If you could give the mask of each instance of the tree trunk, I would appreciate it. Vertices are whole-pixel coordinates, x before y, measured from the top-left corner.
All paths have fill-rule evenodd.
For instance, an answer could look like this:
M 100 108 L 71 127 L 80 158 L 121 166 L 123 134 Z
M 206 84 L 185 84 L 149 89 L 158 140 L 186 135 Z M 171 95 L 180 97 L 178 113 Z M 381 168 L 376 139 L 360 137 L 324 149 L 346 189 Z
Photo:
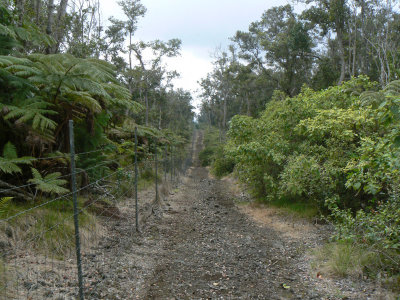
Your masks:
M 160 105 L 159 112 L 159 120 L 158 129 L 161 130 L 162 116 L 162 110 Z
M 145 125 L 148 126 L 149 110 L 148 92 L 148 88 L 147 86 L 148 82 L 145 65 L 144 64 L 142 56 L 139 50 L 137 49 L 132 49 L 132 47 L 130 47 L 130 50 L 132 50 L 135 52 L 136 56 L 139 61 L 143 72 L 145 83 L 146 85 L 144 90 L 145 104 L 146 109 L 145 114 Z M 130 67 L 132 70 L 131 59 L 132 58 L 129 58 L 130 62 Z M 131 56 L 132 55 L 128 56 L 131 57 Z M 131 39 L 130 42 L 131 44 Z
M 15 3 L 17 9 L 18 15 L 18 26 L 22 26 L 23 24 L 23 20 L 25 4 L 25 0 L 16 0 Z
M 68 4 L 68 0 L 61 0 L 58 10 L 57 15 L 56 28 L 54 37 L 56 41 L 56 44 L 53 49 L 53 53 L 58 53 L 60 50 L 60 45 L 62 40 L 64 36 L 64 30 L 63 25 L 66 13 L 67 6 Z
M 149 106 L 148 95 L 147 86 L 145 89 L 145 105 L 146 109 L 145 116 L 145 125 L 148 126 L 149 114 Z M 147 82 L 146 83 L 147 85 Z
M 23 190 L 18 188 L 15 186 L 1 180 L 0 181 L 0 187 L 8 190 L 7 192 L 7 196 L 11 196 L 18 199 L 22 199 L 27 202 L 32 200 L 33 199 L 33 195 L 29 193 L 27 193 Z
M 358 31 L 357 24 L 357 13 L 355 9 L 354 14 L 354 35 L 353 52 L 352 70 L 352 76 L 355 76 L 357 72 L 356 71 L 356 64 L 357 46 Z
M 48 35 L 52 35 L 53 32 L 52 27 L 53 29 L 54 17 L 54 13 L 53 15 L 54 9 L 54 0 L 49 0 L 47 8 L 47 14 L 48 12 L 47 19 L 46 32 Z M 46 53 L 49 54 L 50 54 L 52 49 L 51 49 L 50 45 L 48 48 L 47 46 Z
M 246 93 L 246 97 L 247 109 L 247 116 L 250 116 L 250 102 L 248 93 Z
M 226 127 L 227 111 L 227 96 L 226 94 L 224 98 L 223 113 L 223 122 L 222 127 L 224 131 L 226 131 Z
M 337 30 L 337 38 L 339 46 L 340 58 L 341 70 L 340 77 L 338 83 L 338 85 L 341 85 L 345 78 L 345 52 L 343 42 L 343 34 L 341 30 Z
M 41 22 L 40 18 L 41 6 L 41 0 L 35 0 L 35 11 L 36 25 L 39 26 Z

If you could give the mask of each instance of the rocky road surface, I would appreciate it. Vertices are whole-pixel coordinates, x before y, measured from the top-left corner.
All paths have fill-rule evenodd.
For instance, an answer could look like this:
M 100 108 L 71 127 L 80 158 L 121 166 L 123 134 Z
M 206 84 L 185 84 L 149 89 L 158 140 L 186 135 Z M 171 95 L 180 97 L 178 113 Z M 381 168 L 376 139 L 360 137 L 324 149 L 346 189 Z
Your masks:
M 234 200 L 237 195 L 233 195 L 228 182 L 210 178 L 207 169 L 199 166 L 196 161 L 181 184 L 173 187 L 168 196 L 163 199 L 161 206 L 153 211 L 153 216 L 148 219 L 140 235 L 132 234 L 132 226 L 124 222 L 117 222 L 110 235 L 101 248 L 109 248 L 110 252 L 104 258 L 111 266 L 109 272 L 104 271 L 104 265 L 100 272 L 107 278 L 94 289 L 89 298 L 98 299 L 393 299 L 386 296 L 371 283 L 341 279 L 330 280 L 318 278 L 310 268 L 310 249 L 325 242 L 331 229 L 325 225 L 314 226 L 299 238 L 294 238 L 277 231 L 271 226 L 261 226 L 235 206 Z M 194 157 L 196 157 L 202 146 L 202 134 L 198 131 Z
M 237 206 L 234 200 L 240 197 L 232 191 L 230 182 L 211 178 L 206 168 L 200 167 L 197 160 L 180 183 L 164 189 L 164 194 L 159 205 L 149 209 L 151 217 L 141 220 L 141 232 L 137 234 L 134 219 L 135 212 L 133 200 L 122 202 L 119 207 L 122 217 L 108 222 L 104 226 L 103 237 L 100 242 L 83 256 L 85 299 L 396 299 L 384 293 L 370 282 L 345 279 L 330 279 L 319 276 L 310 267 L 310 249 L 325 242 L 331 230 L 330 226 L 307 224 L 305 231 L 299 222 L 289 222 L 282 216 L 269 216 L 267 223 L 261 224 Z M 43 285 L 36 288 L 36 295 L 28 299 L 75 299 L 77 295 L 74 283 L 75 274 L 71 272 L 70 276 L 64 276 L 65 284 L 59 284 L 49 279 Z M 202 147 L 202 133 L 197 131 L 195 158 Z M 153 192 L 148 191 L 141 198 L 155 199 Z M 290 231 L 289 235 L 285 234 L 285 230 Z

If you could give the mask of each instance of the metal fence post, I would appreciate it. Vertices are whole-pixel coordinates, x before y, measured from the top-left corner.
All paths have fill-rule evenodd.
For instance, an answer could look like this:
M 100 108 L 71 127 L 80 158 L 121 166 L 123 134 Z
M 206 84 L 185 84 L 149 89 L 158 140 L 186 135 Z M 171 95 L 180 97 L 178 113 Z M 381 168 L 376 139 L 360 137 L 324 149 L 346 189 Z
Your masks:
M 71 179 L 73 200 L 74 218 L 75 236 L 76 250 L 77 264 L 78 274 L 79 294 L 79 298 L 82 300 L 84 299 L 83 292 L 83 280 L 81 258 L 80 246 L 79 223 L 79 217 L 77 195 L 76 179 L 75 160 L 75 152 L 73 124 L 73 120 L 69 120 L 69 131 L 70 145 L 71 167 Z
M 154 199 L 158 202 L 159 201 L 158 186 L 158 166 L 157 149 L 157 138 L 155 141 L 155 185 L 156 199 Z
M 171 184 L 173 181 L 173 176 L 174 168 L 173 153 L 173 146 L 171 146 L 171 171 L 170 169 L 171 177 Z
M 168 181 L 167 180 L 167 165 L 168 161 L 167 154 L 167 144 L 165 147 L 165 153 L 164 157 L 165 155 L 164 162 L 164 182 Z
M 138 210 L 138 176 L 137 157 L 138 153 L 137 152 L 137 146 L 138 142 L 137 137 L 137 127 L 135 127 L 135 148 L 134 146 L 135 154 L 135 195 L 135 215 L 136 227 L 136 231 L 139 231 Z

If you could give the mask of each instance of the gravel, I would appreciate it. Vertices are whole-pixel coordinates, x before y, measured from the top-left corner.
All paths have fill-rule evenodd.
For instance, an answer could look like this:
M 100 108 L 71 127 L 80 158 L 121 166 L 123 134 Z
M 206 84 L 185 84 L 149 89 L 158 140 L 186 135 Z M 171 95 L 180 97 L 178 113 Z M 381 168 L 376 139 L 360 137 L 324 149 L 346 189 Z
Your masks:
M 325 242 L 331 229 L 325 225 L 319 225 L 305 237 L 293 238 L 275 230 L 272 226 L 258 224 L 235 206 L 234 198 L 227 182 L 210 178 L 207 169 L 194 165 L 180 184 L 170 187 L 169 197 L 164 197 L 159 205 L 151 204 L 154 194 L 151 190 L 141 196 L 148 200 L 144 210 L 151 213 L 142 220 L 140 233 L 136 232 L 134 217 L 135 213 L 133 201 L 128 201 L 120 205 L 121 218 L 109 220 L 104 226 L 104 236 L 97 245 L 85 253 L 83 259 L 85 299 L 389 299 L 370 282 L 353 281 L 349 279 L 319 279 L 311 271 L 309 250 Z M 33 299 L 74 299 L 77 294 L 73 259 L 63 269 L 71 268 L 70 273 L 64 271 L 64 279 L 58 287 L 60 274 L 44 278 L 44 272 L 35 275 L 39 281 L 26 281 L 21 288 L 35 291 Z M 201 133 L 197 140 L 197 153 L 201 146 Z M 39 259 L 31 259 L 31 264 Z

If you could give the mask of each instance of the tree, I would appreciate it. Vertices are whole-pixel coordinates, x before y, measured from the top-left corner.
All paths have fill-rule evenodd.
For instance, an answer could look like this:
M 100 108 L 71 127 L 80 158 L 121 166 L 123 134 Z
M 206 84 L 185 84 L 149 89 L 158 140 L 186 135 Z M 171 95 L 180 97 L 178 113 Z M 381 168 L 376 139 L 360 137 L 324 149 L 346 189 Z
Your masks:
M 254 22 L 250 25 L 248 32 L 237 32 L 233 40 L 238 46 L 240 51 L 239 56 L 260 69 L 264 75 L 275 81 L 280 89 L 284 91 L 289 95 L 294 95 L 298 93 L 303 83 L 307 82 L 309 77 L 314 56 L 312 49 L 314 45 L 308 31 L 309 27 L 304 23 L 300 21 L 290 5 L 271 8 L 263 14 L 260 21 Z
M 127 71 L 128 85 L 133 93 L 134 88 L 139 89 L 139 95 L 144 95 L 145 109 L 146 107 L 145 118 L 145 124 L 149 125 L 149 110 L 150 112 L 149 90 L 161 87 L 162 83 L 166 76 L 170 75 L 177 76 L 177 74 L 171 73 L 168 74 L 162 63 L 163 57 L 171 57 L 179 55 L 181 41 L 177 39 L 172 39 L 167 42 L 163 42 L 159 40 L 146 43 L 147 42 L 139 42 L 131 45 L 130 47 L 139 63 L 140 73 L 131 69 Z M 143 55 L 146 50 L 152 50 L 152 59 L 147 64 Z M 134 83 L 134 74 L 139 75 Z
M 340 56 L 340 76 L 338 80 L 338 84 L 341 84 L 345 78 L 346 72 L 345 50 L 344 39 L 345 30 L 347 29 L 346 22 L 350 15 L 349 8 L 347 4 L 347 0 L 305 0 L 307 4 L 313 3 L 314 5 L 303 13 L 303 17 L 311 21 L 313 25 L 320 25 L 322 35 L 326 35 L 332 30 L 336 35 Z

